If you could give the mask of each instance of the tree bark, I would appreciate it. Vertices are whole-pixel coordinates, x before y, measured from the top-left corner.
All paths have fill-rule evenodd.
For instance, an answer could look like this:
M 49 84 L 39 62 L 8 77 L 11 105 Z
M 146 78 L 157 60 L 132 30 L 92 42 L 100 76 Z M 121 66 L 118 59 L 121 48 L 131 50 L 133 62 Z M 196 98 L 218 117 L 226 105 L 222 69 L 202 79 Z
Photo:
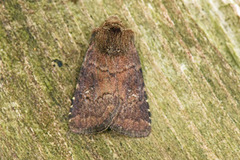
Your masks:
M 0 155 L 1 159 L 154 159 L 240 159 L 240 44 L 240 2 L 236 0 L 227 3 L 221 0 L 209 1 L 166 0 L 158 1 L 147 0 L 143 1 L 116 1 L 108 0 L 104 1 L 80 0 L 74 3 L 67 0 L 2 0 L 0 4 Z M 78 75 L 86 51 L 88 46 L 92 30 L 97 27 L 110 15 L 118 15 L 124 23 L 135 32 L 135 39 L 142 65 L 144 78 L 152 116 L 152 134 L 146 138 L 131 138 L 119 135 L 111 131 L 107 131 L 96 135 L 85 136 L 71 133 L 68 127 L 68 114 Z

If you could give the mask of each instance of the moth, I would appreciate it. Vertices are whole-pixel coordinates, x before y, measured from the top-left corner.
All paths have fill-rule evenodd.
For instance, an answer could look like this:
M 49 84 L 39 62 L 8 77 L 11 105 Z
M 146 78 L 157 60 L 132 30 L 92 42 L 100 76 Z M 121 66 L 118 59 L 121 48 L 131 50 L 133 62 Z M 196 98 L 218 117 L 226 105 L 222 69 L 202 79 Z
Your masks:
M 80 134 L 91 134 L 110 129 L 124 135 L 132 137 L 145 137 L 149 135 L 151 131 L 151 123 L 149 107 L 146 94 L 140 60 L 134 42 L 134 33 L 131 29 L 126 29 L 118 17 L 114 16 L 110 16 L 99 28 L 94 29 L 91 37 L 90 44 L 85 56 L 77 83 L 69 116 L 69 126 L 71 131 Z

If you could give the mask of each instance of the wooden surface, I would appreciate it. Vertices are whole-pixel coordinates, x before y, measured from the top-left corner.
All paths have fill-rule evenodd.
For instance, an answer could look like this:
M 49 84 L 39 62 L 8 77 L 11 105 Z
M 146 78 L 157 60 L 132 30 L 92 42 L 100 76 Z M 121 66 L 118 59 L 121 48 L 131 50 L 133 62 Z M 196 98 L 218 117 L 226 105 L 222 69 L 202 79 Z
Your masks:
M 1 159 L 97 159 L 201 159 L 240 159 L 240 39 L 240 2 L 236 0 L 230 2 L 218 0 L 205 1 L 171 0 L 154 1 L 149 0 L 133 1 L 108 0 L 104 1 L 80 0 L 75 3 L 65 0 L 24 0 L 2 0 L 0 4 L 0 155 Z M 146 138 L 131 138 L 119 135 L 110 131 L 95 135 L 87 136 L 77 135 L 70 132 L 68 126 L 68 114 L 78 75 L 89 41 L 92 29 L 99 26 L 109 15 L 118 15 L 135 33 L 136 46 L 139 52 L 152 116 L 152 134 Z

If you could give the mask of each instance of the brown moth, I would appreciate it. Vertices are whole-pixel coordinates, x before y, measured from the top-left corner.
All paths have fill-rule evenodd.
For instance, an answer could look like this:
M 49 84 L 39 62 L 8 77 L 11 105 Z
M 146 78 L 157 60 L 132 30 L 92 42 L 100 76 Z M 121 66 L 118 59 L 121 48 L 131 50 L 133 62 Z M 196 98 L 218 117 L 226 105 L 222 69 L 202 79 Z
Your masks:
M 149 135 L 151 131 L 149 105 L 147 101 L 147 96 L 145 90 L 141 66 L 138 54 L 134 44 L 134 32 L 131 30 L 124 27 L 119 18 L 115 16 L 111 16 L 98 28 L 93 31 L 90 44 L 84 59 L 77 84 L 73 99 L 73 103 L 71 107 L 69 125 L 72 132 L 83 134 L 90 134 L 104 131 L 109 128 L 112 130 L 131 137 L 144 137 Z

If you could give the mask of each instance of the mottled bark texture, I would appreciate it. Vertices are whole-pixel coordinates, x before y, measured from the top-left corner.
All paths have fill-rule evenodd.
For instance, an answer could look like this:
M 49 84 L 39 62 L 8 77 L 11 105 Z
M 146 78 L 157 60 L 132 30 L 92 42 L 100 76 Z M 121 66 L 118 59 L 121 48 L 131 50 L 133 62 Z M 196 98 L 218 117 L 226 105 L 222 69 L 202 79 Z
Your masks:
M 0 6 L 0 159 L 155 159 L 240 159 L 240 106 L 240 64 L 239 1 L 234 0 L 230 2 L 219 0 L 211 1 L 171 0 L 153 1 L 147 0 L 137 1 L 115 1 L 109 0 L 103 1 L 79 0 L 74 3 L 69 0 L 1 0 Z M 68 115 L 81 67 L 89 45 L 92 30 L 100 25 L 109 15 L 116 15 L 120 18 L 127 28 L 131 28 L 135 34 L 136 49 L 139 53 L 148 101 L 152 115 L 152 130 L 150 136 L 143 138 L 132 138 L 107 131 L 94 135 L 87 135 L 75 134 L 70 131 L 68 124 Z

